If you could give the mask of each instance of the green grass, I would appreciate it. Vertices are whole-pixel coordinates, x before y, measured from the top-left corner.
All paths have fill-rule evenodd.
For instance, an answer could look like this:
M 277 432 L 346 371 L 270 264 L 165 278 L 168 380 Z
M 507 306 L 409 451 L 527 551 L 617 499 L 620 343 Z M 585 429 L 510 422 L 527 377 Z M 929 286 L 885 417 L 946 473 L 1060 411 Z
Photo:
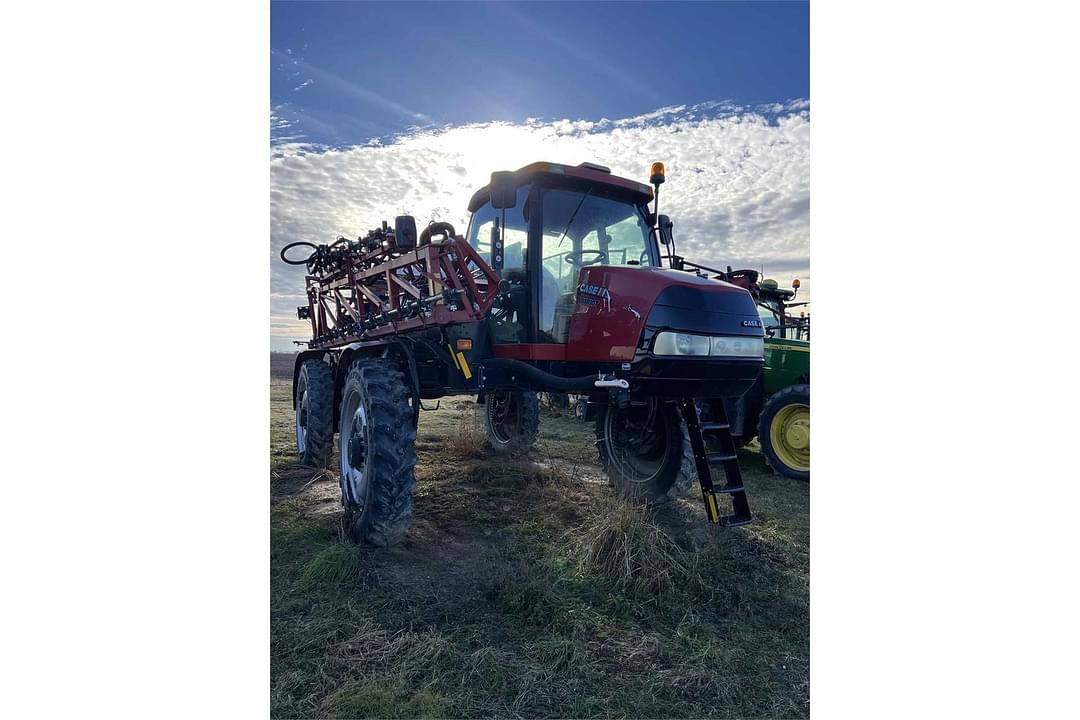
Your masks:
M 475 407 L 469 399 L 444 400 L 439 411 L 422 414 L 418 438 L 416 509 L 407 540 L 393 548 L 378 550 L 353 547 L 342 534 L 336 477 L 294 466 L 289 382 L 271 382 L 271 697 L 273 717 L 803 717 L 809 714 L 809 486 L 771 475 L 754 449 L 740 455 L 756 523 L 730 532 L 710 527 L 693 495 L 652 512 L 616 503 L 596 466 L 591 426 L 545 414 L 539 442 L 528 458 L 489 458 L 479 447 Z

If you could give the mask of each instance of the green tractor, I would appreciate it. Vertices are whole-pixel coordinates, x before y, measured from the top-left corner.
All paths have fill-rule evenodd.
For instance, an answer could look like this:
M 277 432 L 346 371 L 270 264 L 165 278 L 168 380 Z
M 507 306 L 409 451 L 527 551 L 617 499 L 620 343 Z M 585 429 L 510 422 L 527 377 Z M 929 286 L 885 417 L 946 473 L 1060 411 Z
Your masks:
M 753 387 L 737 400 L 728 400 L 728 417 L 732 419 L 732 433 L 739 444 L 744 445 L 757 436 L 765 462 L 773 471 L 790 478 L 809 481 L 810 473 L 810 389 L 809 316 L 802 310 L 797 318 L 792 309 L 807 306 L 809 302 L 794 302 L 800 285 L 799 279 L 794 280 L 791 289 L 780 288 L 774 280 L 765 279 L 758 282 L 758 273 L 753 270 L 729 270 L 721 278 L 748 289 L 756 301 L 765 334 L 764 351 L 765 369 Z

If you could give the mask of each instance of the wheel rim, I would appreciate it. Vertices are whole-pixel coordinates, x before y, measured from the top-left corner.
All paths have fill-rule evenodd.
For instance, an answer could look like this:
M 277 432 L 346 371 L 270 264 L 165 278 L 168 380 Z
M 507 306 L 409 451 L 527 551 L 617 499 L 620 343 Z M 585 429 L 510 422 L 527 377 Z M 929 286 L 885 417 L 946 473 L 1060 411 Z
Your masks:
M 658 401 L 654 399 L 646 403 L 633 403 L 623 411 L 611 408 L 605 413 L 604 438 L 610 463 L 618 474 L 634 483 L 649 483 L 663 471 L 671 451 L 668 441 L 667 417 L 660 410 Z
M 342 407 L 340 435 L 340 474 L 344 505 L 362 511 L 367 481 L 368 447 L 368 415 L 358 392 L 354 391 L 348 394 L 343 401 Z
M 488 409 L 491 430 L 497 441 L 503 444 L 509 444 L 520 432 L 520 405 L 515 394 L 511 392 L 503 392 L 492 395 L 492 399 Z
M 306 389 L 301 391 L 298 397 L 295 412 L 295 427 L 297 448 L 299 454 L 303 454 L 306 449 L 306 436 L 308 421 L 308 398 Z
M 774 452 L 780 461 L 793 470 L 801 472 L 810 472 L 810 408 L 803 404 L 793 404 L 780 409 L 774 417 L 770 426 L 770 438 Z

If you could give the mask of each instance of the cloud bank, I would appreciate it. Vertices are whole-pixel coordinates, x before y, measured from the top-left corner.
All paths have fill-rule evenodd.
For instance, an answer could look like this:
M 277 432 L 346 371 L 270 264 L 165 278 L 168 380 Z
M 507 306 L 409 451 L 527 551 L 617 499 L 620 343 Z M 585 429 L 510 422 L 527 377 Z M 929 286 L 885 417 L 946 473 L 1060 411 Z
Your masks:
M 463 234 L 468 221 L 466 203 L 474 191 L 487 183 L 492 170 L 511 170 L 539 159 L 573 165 L 588 161 L 609 166 L 615 174 L 646 182 L 651 161 L 665 161 L 668 178 L 660 193 L 661 211 L 672 216 L 679 253 L 691 260 L 717 266 L 765 268 L 766 274 L 786 286 L 794 276 L 804 281 L 799 297 L 809 300 L 809 101 L 800 100 L 751 108 L 718 102 L 664 108 L 638 117 L 610 120 L 528 120 L 522 123 L 492 123 L 413 130 L 396 138 L 371 140 L 367 145 L 337 148 L 297 143 L 281 132 L 271 154 L 271 332 L 273 349 L 290 349 L 292 339 L 308 339 L 308 325 L 296 319 L 295 306 L 303 303 L 303 270 L 283 265 L 278 258 L 279 249 L 292 241 L 329 242 L 338 234 L 353 238 L 400 214 L 413 214 L 421 226 L 433 219 L 450 221 Z

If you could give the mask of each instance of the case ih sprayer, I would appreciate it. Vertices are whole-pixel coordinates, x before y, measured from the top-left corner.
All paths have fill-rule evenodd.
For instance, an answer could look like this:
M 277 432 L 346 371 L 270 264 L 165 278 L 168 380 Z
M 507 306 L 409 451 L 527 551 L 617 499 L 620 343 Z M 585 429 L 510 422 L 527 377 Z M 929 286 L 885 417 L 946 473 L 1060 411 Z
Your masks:
M 306 266 L 307 305 L 298 308 L 298 316 L 311 322 L 312 338 L 296 359 L 293 388 L 298 449 L 303 463 L 324 468 L 331 460 L 335 431 L 340 437 L 340 483 L 347 524 L 354 541 L 390 546 L 404 536 L 413 507 L 416 426 L 423 400 L 458 394 L 475 395 L 486 411 L 487 438 L 494 453 L 533 443 L 539 423 L 537 392 L 586 394 L 602 463 L 618 493 L 656 503 L 684 491 L 698 478 L 709 521 L 726 527 L 748 523 L 751 516 L 723 403 L 699 400 L 738 397 L 753 385 L 763 367 L 763 331 L 754 301 L 746 289 L 712 278 L 676 255 L 669 218 L 657 214 L 663 164 L 653 164 L 650 186 L 612 175 L 607 168 L 586 163 L 576 167 L 540 162 L 512 172 L 496 172 L 468 203 L 471 218 L 464 238 L 445 222 L 432 222 L 418 234 L 415 219 L 404 215 L 354 241 L 339 237 L 333 244 L 293 243 L 281 250 L 286 263 Z M 713 484 L 713 467 L 723 467 L 725 483 Z

